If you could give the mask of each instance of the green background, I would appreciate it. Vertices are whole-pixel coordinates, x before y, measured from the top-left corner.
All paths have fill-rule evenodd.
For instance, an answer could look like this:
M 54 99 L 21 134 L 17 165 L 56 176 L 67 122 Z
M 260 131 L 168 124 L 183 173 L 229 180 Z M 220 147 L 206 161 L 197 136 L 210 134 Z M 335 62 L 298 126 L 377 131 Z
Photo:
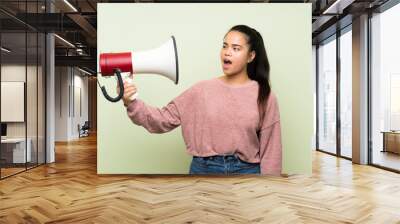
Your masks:
M 258 30 L 263 36 L 271 67 L 271 77 L 272 89 L 276 93 L 280 107 L 283 145 L 283 172 L 289 174 L 311 174 L 312 165 L 313 107 L 313 95 L 311 29 L 311 4 L 226 3 L 218 4 L 183 4 L 179 3 L 169 4 L 144 3 L 134 4 L 107 4 L 98 4 L 98 54 L 104 52 L 139 51 L 155 48 L 167 41 L 172 34 L 176 37 L 179 59 L 180 78 L 178 86 L 164 77 L 152 74 L 140 74 L 134 77 L 134 81 L 138 88 L 139 98 L 152 106 L 163 107 L 175 97 L 200 80 L 208 79 L 222 75 L 219 54 L 224 36 L 230 27 L 239 24 L 246 24 Z M 180 127 L 168 133 L 160 134 L 150 134 L 142 127 L 134 125 L 127 116 L 126 111 L 121 101 L 117 103 L 107 102 L 98 88 L 98 174 L 188 174 L 191 157 L 186 151 Z M 105 85 L 110 94 L 116 95 L 116 79 L 98 77 L 101 84 Z

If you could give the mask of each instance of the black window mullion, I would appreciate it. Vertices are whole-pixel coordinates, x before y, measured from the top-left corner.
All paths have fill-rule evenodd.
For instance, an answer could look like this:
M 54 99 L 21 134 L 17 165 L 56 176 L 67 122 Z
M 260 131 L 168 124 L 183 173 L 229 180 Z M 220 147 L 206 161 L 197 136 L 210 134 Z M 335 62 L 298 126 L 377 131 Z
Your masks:
M 27 170 L 27 150 L 28 146 L 27 137 L 27 128 L 28 124 L 27 115 L 27 86 L 28 78 L 27 79 L 28 68 L 28 27 L 26 23 L 25 24 L 25 82 L 24 95 L 25 97 L 24 104 L 25 132 L 25 170 Z M 25 2 L 25 21 L 27 21 L 27 0 Z
M 39 64 L 39 32 L 36 32 L 36 76 L 36 120 L 36 166 L 40 165 L 39 164 L 39 120 L 39 68 L 38 70 Z M 37 0 L 36 3 L 36 13 L 39 13 L 39 0 Z
M 47 137 L 47 91 L 47 78 L 48 74 L 47 67 L 47 52 L 48 34 L 46 30 L 44 33 L 44 43 L 42 41 L 42 44 L 44 44 L 44 53 L 42 60 L 44 59 L 44 68 L 42 68 L 42 81 L 44 80 L 44 128 L 44 136 L 43 134 L 44 142 L 44 159 L 43 164 L 47 164 L 47 144 L 48 146 Z M 48 7 L 49 3 L 48 0 L 44 0 L 45 9 L 45 13 L 48 13 Z
M 372 28 L 371 30 L 372 24 L 371 22 L 372 18 L 372 12 L 370 11 L 368 12 L 367 27 L 367 48 L 368 46 L 367 53 L 367 67 L 368 65 L 367 72 L 367 120 L 367 132 L 368 138 L 367 136 L 368 144 L 367 146 L 368 150 L 368 154 L 367 156 L 368 164 L 373 164 L 373 160 L 372 129 L 372 76 L 372 72 L 371 74 L 372 68 L 371 60 L 372 52 Z
M 336 35 L 336 153 L 340 158 L 341 154 L 341 109 L 340 105 L 341 101 L 341 90 L 340 86 L 341 82 L 341 74 L 340 53 L 340 38 L 341 34 L 340 30 L 337 30 Z
M 319 44 L 317 44 L 316 47 L 316 52 L 315 50 L 316 56 L 316 93 L 316 149 L 319 149 Z

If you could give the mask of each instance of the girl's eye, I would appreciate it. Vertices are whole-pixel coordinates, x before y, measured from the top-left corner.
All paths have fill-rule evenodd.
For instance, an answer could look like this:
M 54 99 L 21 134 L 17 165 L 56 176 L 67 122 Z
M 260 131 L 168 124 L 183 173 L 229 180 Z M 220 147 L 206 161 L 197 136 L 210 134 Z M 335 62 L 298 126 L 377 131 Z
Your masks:
M 240 49 L 238 48 L 234 48 L 235 51 L 238 51 Z
M 224 50 L 226 47 L 224 44 L 223 46 Z

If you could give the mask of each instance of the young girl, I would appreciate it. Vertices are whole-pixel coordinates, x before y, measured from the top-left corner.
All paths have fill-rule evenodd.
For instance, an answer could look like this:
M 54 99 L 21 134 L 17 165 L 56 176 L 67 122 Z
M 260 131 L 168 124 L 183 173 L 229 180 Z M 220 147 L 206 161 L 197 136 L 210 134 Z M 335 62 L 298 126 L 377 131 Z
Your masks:
M 271 90 L 269 82 L 269 74 L 270 68 L 262 37 L 259 32 L 245 25 L 238 25 L 231 28 L 225 36 L 220 55 L 223 72 L 222 76 L 207 80 L 200 81 L 182 93 L 161 109 L 147 105 L 140 99 L 130 100 L 130 96 L 136 93 L 137 89 L 133 84 L 124 83 L 125 90 L 123 100 L 129 116 L 133 123 L 142 126 L 152 133 L 165 133 L 181 125 L 183 137 L 189 154 L 193 155 L 189 173 L 194 174 L 264 174 L 281 175 L 282 153 L 280 119 L 277 98 Z

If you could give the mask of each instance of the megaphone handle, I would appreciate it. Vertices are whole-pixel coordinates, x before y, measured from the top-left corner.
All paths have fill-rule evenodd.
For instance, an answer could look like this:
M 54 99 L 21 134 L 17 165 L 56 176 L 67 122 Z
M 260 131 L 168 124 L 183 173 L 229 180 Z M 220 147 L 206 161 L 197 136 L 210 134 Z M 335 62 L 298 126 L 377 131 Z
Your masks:
M 129 83 L 133 83 L 133 78 L 132 78 L 128 76 L 125 80 Z M 133 100 L 137 98 L 138 94 L 138 92 L 137 92 L 129 98 L 131 99 L 129 100 Z
M 106 99 L 111 102 L 116 102 L 120 100 L 123 97 L 124 91 L 123 81 L 121 75 L 120 70 L 116 70 L 115 72 L 117 76 L 117 79 L 119 86 L 120 89 L 119 94 L 118 96 L 114 98 L 108 95 L 108 94 L 104 86 L 102 86 L 100 87 L 103 94 Z

